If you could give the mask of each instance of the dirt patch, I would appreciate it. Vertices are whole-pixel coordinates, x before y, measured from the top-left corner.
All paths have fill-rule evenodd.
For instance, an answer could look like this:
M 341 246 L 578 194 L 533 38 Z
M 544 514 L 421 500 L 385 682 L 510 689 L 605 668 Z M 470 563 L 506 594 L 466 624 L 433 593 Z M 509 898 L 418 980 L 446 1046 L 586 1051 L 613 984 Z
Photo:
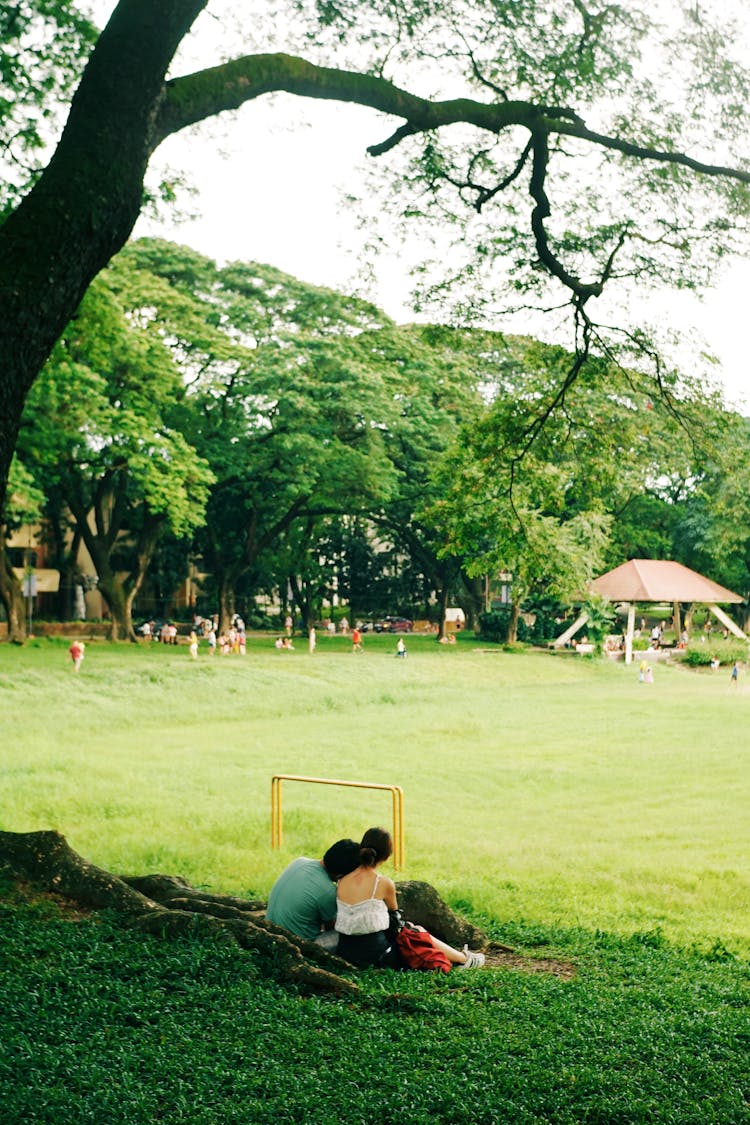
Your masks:
M 30 906 L 40 908 L 44 916 L 58 918 L 64 921 L 77 922 L 91 918 L 94 912 L 84 907 L 79 903 L 56 892 L 44 890 L 22 881 L 14 881 L 12 894 L 8 896 L 9 901 L 16 900 Z
M 490 968 L 501 968 L 533 973 L 548 973 L 564 980 L 571 980 L 577 975 L 578 969 L 572 962 L 548 958 L 537 958 L 524 955 L 490 944 L 485 950 L 485 967 Z

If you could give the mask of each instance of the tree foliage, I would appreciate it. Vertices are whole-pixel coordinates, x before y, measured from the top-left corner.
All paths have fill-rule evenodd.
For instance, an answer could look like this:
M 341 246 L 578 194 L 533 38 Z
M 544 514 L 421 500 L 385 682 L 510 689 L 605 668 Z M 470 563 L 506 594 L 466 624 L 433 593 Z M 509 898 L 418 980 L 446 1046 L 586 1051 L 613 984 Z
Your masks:
M 395 411 L 398 373 L 378 362 L 367 330 L 377 331 L 387 318 L 370 303 L 305 284 L 267 265 L 235 262 L 223 268 L 189 249 L 146 239 L 131 245 L 119 257 L 111 273 L 127 295 L 130 315 L 172 356 L 187 386 L 182 406 L 182 428 L 211 467 L 215 478 L 197 544 L 204 566 L 215 582 L 223 625 L 228 625 L 238 584 L 296 521 L 330 513 L 346 514 L 381 500 L 394 473 L 384 451 L 383 433 Z
M 190 533 L 201 520 L 211 473 L 178 428 L 180 399 L 185 396 L 179 373 L 167 349 L 128 317 L 128 308 L 105 274 L 94 284 L 52 354 L 28 400 L 19 440 L 19 455 L 52 500 L 59 496 L 70 513 L 78 537 L 88 550 L 112 616 L 113 637 L 132 637 L 131 608 L 160 536 L 167 530 L 178 536 Z
M 511 572 L 513 579 L 513 604 L 517 611 L 528 594 L 542 592 L 568 602 L 584 593 L 587 583 L 607 564 L 620 563 L 610 546 L 613 525 L 627 508 L 648 494 L 674 504 L 676 483 L 688 493 L 703 460 L 688 435 L 700 425 L 705 449 L 718 449 L 732 421 L 719 398 L 673 375 L 669 402 L 654 400 L 636 373 L 589 359 L 564 395 L 560 395 L 561 373 L 568 369 L 571 357 L 562 350 L 520 338 L 496 339 L 487 390 L 493 397 L 482 420 L 464 430 L 436 473 L 443 495 L 428 512 L 430 520 L 443 531 L 443 553 L 466 555 L 469 573 Z
M 37 178 L 51 142 L 58 135 L 63 111 L 81 74 L 85 60 L 96 40 L 97 31 L 90 18 L 72 0 L 19 0 L 0 7 L 0 216 L 16 204 Z
M 255 37 L 260 50 L 191 74 L 169 73 L 179 47 L 207 5 L 206 0 L 120 0 L 88 61 L 55 154 L 20 206 L 0 226 L 0 416 L 0 479 L 4 487 L 25 396 L 88 285 L 129 236 L 142 204 L 145 169 L 161 142 L 178 131 L 275 91 L 369 106 L 392 119 L 389 136 L 370 145 L 369 154 L 381 158 L 403 148 L 407 166 L 393 165 L 409 197 L 400 209 L 456 223 L 458 200 L 485 221 L 459 233 L 466 252 L 464 274 L 482 277 L 481 263 L 494 264 L 522 296 L 542 285 L 544 301 L 572 302 L 582 350 L 598 335 L 604 348 L 613 344 L 590 314 L 590 302 L 608 286 L 635 278 L 673 285 L 695 284 L 746 237 L 748 167 L 745 136 L 748 76 L 740 53 L 734 53 L 725 15 L 713 16 L 695 5 L 614 5 L 582 0 L 487 0 L 450 6 L 430 2 L 301 5 L 291 40 L 310 32 L 309 59 L 279 52 L 274 7 Z M 33 10 L 56 20 L 73 5 L 37 3 Z

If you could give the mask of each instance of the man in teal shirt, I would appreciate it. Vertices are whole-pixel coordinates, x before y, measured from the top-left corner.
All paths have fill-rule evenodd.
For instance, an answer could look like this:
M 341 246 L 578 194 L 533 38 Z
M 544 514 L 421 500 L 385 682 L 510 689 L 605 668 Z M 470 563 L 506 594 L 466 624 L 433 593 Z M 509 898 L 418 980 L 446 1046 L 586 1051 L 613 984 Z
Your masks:
M 337 943 L 337 935 L 331 930 L 336 916 L 336 881 L 356 868 L 359 863 L 359 846 L 354 840 L 344 839 L 338 841 L 328 849 L 322 860 L 299 857 L 289 864 L 274 883 L 269 896 L 266 914 L 267 920 L 307 940 L 315 940 L 329 949 L 334 949 Z

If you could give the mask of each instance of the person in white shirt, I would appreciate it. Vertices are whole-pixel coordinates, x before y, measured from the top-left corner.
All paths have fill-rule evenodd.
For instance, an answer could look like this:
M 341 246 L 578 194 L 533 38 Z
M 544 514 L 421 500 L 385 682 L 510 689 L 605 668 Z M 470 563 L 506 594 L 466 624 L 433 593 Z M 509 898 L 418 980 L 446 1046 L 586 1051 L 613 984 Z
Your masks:
M 390 913 L 398 910 L 395 885 L 391 879 L 378 873 L 377 868 L 391 856 L 393 848 L 391 834 L 383 828 L 370 828 L 364 835 L 359 850 L 359 865 L 337 882 L 337 906 L 335 928 L 339 935 L 338 955 L 360 967 L 375 965 L 380 967 L 401 968 L 402 964 L 396 945 L 389 936 Z M 466 949 L 459 951 L 429 934 L 435 948 L 444 954 L 450 964 L 466 968 L 481 967 L 485 959 L 483 954 Z

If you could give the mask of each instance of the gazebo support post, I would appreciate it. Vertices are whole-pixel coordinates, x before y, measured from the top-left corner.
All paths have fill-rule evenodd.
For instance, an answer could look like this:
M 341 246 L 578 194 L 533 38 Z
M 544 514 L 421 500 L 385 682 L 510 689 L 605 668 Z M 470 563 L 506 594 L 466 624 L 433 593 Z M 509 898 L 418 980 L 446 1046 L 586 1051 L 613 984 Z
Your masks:
M 631 602 L 628 607 L 627 627 L 625 645 L 625 662 L 627 666 L 632 663 L 633 655 L 633 647 L 635 616 L 635 603 Z
M 748 637 L 728 615 L 715 604 L 708 604 L 707 608 L 731 633 L 743 641 L 747 641 Z
M 679 601 L 673 601 L 673 625 L 675 632 L 675 647 L 678 647 L 681 640 L 681 634 L 682 630 L 680 604 Z

